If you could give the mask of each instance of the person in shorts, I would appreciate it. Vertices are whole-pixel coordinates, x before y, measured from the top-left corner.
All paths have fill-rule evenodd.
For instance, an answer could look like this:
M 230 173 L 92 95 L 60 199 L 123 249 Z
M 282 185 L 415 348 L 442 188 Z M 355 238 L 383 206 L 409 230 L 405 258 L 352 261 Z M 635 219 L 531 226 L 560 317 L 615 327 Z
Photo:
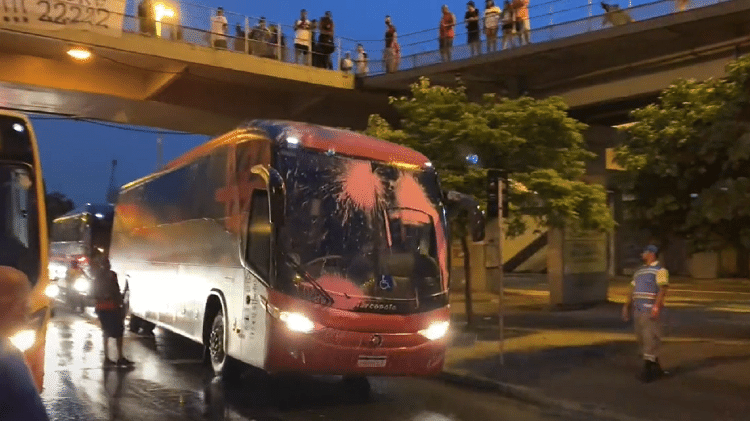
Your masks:
M 124 302 L 115 271 L 111 270 L 109 259 L 105 257 L 100 257 L 100 263 L 95 275 L 95 311 L 100 321 L 103 335 L 104 361 L 104 367 L 110 367 L 119 366 L 124 367 L 130 366 L 134 364 L 124 357 L 123 350 L 124 316 Z M 109 358 L 109 338 L 115 338 L 116 342 L 118 359 L 114 361 Z

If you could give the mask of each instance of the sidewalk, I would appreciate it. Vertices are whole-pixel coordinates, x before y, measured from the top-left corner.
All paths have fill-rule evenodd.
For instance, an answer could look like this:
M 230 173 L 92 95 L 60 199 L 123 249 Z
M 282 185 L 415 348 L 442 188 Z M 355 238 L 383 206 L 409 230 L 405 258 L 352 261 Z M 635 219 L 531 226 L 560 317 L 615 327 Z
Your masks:
M 663 345 L 661 363 L 672 374 L 651 384 L 643 384 L 635 378 L 641 367 L 638 357 L 631 325 L 620 321 L 620 305 L 613 301 L 584 310 L 570 311 L 550 311 L 546 303 L 549 298 L 538 290 L 506 292 L 504 356 L 504 366 L 500 366 L 497 321 L 497 294 L 479 294 L 475 297 L 478 327 L 470 332 L 463 331 L 462 295 L 452 302 L 454 321 L 452 344 L 447 353 L 443 379 L 495 390 L 504 394 L 545 406 L 585 414 L 589 419 L 651 420 L 750 420 L 750 312 L 723 312 L 700 300 L 706 292 L 715 290 L 716 281 L 688 284 L 688 288 L 681 288 L 684 283 L 673 280 L 673 288 L 699 292 L 690 306 L 670 309 L 668 333 Z M 628 286 L 626 279 L 613 282 L 609 292 Z M 743 284 L 732 281 L 730 289 L 741 292 Z M 680 300 L 691 301 L 690 294 Z M 750 297 L 739 297 L 742 303 Z

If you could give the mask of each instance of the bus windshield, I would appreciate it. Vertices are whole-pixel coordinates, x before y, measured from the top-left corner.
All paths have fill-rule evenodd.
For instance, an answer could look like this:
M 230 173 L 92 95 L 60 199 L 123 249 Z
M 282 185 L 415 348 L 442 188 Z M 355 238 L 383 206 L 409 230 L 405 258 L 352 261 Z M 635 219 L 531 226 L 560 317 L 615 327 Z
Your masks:
M 38 279 L 39 261 L 39 254 L 36 205 L 36 195 L 30 166 L 23 164 L 18 164 L 0 160 L 0 203 L 4 203 L 0 208 L 0 261 L 0 265 L 14 267 L 24 272 L 34 285 Z
M 445 244 L 445 229 L 439 213 L 440 195 L 435 173 L 415 169 L 403 169 L 390 164 L 324 154 L 302 150 L 286 150 L 279 153 L 277 164 L 286 186 L 286 220 L 279 233 L 280 262 L 276 287 L 289 293 L 351 311 L 405 314 L 432 310 L 447 304 L 447 291 Z M 328 297 L 320 301 L 320 294 Z

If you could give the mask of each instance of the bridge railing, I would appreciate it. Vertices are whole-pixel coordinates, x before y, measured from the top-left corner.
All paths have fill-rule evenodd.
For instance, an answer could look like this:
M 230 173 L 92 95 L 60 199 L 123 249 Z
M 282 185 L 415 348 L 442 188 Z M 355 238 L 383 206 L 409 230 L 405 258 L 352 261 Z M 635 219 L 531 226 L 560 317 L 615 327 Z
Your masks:
M 216 8 L 175 0 L 150 0 L 153 11 L 160 7 L 162 12 L 156 22 L 144 20 L 137 15 L 141 0 L 126 0 L 123 30 L 173 41 L 257 56 L 267 59 L 338 70 L 343 54 L 350 51 L 354 73 L 381 74 L 386 72 L 384 39 L 359 40 L 338 36 L 334 38 L 332 55 L 314 51 L 307 55 L 295 54 L 294 47 L 293 13 L 287 23 L 266 21 L 267 31 L 256 30 L 262 18 L 225 11 L 228 26 L 226 35 L 210 33 L 212 16 L 216 15 Z M 604 29 L 610 26 L 660 17 L 678 11 L 681 0 L 660 0 L 628 7 L 623 4 L 623 9 L 616 12 L 605 13 L 597 0 L 540 0 L 529 6 L 531 28 L 530 37 L 532 43 L 540 43 Z M 388 56 L 394 57 L 391 70 L 406 70 L 440 63 L 445 59 L 438 49 L 438 27 L 398 36 L 401 53 Z M 454 61 L 468 58 L 478 53 L 466 43 L 467 33 L 464 21 L 456 24 L 456 33 L 450 59 Z M 689 3 L 689 8 L 698 8 L 729 0 L 683 0 Z M 478 54 L 497 53 L 488 49 L 486 37 L 482 32 Z M 357 63 L 359 44 L 369 55 L 366 62 Z M 502 30 L 497 38 L 497 50 L 503 49 Z M 519 48 L 519 37 L 513 35 L 511 48 Z M 214 45 L 213 40 L 226 37 L 226 45 Z M 436 9 L 436 25 L 441 12 Z M 649 0 L 634 0 L 641 3 Z M 501 0 L 495 2 L 501 7 Z M 397 28 L 399 22 L 394 18 Z
M 216 9 L 201 5 L 183 2 L 179 3 L 159 0 L 155 2 L 165 4 L 171 11 L 172 17 L 164 16 L 157 21 L 144 19 L 138 16 L 138 0 L 129 0 L 126 4 L 125 15 L 123 19 L 123 31 L 133 33 L 139 33 L 146 37 L 157 38 L 244 54 L 290 63 L 297 63 L 301 65 L 315 65 L 321 68 L 338 69 L 341 56 L 341 41 L 335 37 L 332 45 L 333 53 L 325 54 L 318 51 L 312 51 L 306 55 L 294 53 L 294 29 L 292 25 L 269 21 L 261 17 L 248 16 L 224 10 L 224 15 L 227 20 L 227 29 L 225 33 L 211 33 L 211 18 L 216 15 Z M 218 39 L 226 39 L 226 45 L 214 43 Z M 264 21 L 264 29 L 259 26 Z
M 680 11 L 678 3 L 673 0 L 660 0 L 625 8 L 606 14 L 600 4 L 591 0 L 553 0 L 534 7 L 529 7 L 531 28 L 530 35 L 530 43 L 540 43 L 605 29 L 624 24 L 656 18 Z M 438 48 L 438 28 L 397 37 L 400 47 L 400 56 L 392 56 L 391 71 L 397 71 L 412 69 L 437 64 L 447 61 Z M 484 31 L 480 32 L 480 44 L 473 51 L 467 40 L 468 33 L 463 22 L 456 24 L 454 44 L 451 50 L 450 61 L 467 59 L 477 55 L 500 54 L 503 49 L 503 33 L 499 30 L 495 51 L 490 50 Z M 369 63 L 369 75 L 386 74 L 385 50 L 381 41 Z M 689 0 L 688 8 L 693 9 L 731 0 Z M 524 48 L 517 33 L 511 36 L 512 42 L 504 49 L 517 48 Z

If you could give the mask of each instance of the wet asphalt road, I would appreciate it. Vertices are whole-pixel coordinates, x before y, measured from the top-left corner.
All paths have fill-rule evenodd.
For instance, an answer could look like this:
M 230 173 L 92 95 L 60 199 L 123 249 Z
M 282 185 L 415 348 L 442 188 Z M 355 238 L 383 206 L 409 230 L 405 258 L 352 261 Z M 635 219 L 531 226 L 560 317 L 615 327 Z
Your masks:
M 215 420 L 338 420 L 376 421 L 395 420 L 431 421 L 456 420 L 570 420 L 579 418 L 528 405 L 493 394 L 449 385 L 435 379 L 401 378 L 371 378 L 372 394 L 364 400 L 349 392 L 337 378 L 304 377 L 271 379 L 251 371 L 245 375 L 241 384 L 226 384 L 213 376 L 211 370 L 201 363 L 202 349 L 199 345 L 157 328 L 154 336 L 138 335 L 126 332 L 126 356 L 137 363 L 133 369 L 103 369 L 101 365 L 103 354 L 101 335 L 97 322 L 92 315 L 77 315 L 58 311 L 48 328 L 45 388 L 42 395 L 51 420 L 126 420 L 130 421 Z

